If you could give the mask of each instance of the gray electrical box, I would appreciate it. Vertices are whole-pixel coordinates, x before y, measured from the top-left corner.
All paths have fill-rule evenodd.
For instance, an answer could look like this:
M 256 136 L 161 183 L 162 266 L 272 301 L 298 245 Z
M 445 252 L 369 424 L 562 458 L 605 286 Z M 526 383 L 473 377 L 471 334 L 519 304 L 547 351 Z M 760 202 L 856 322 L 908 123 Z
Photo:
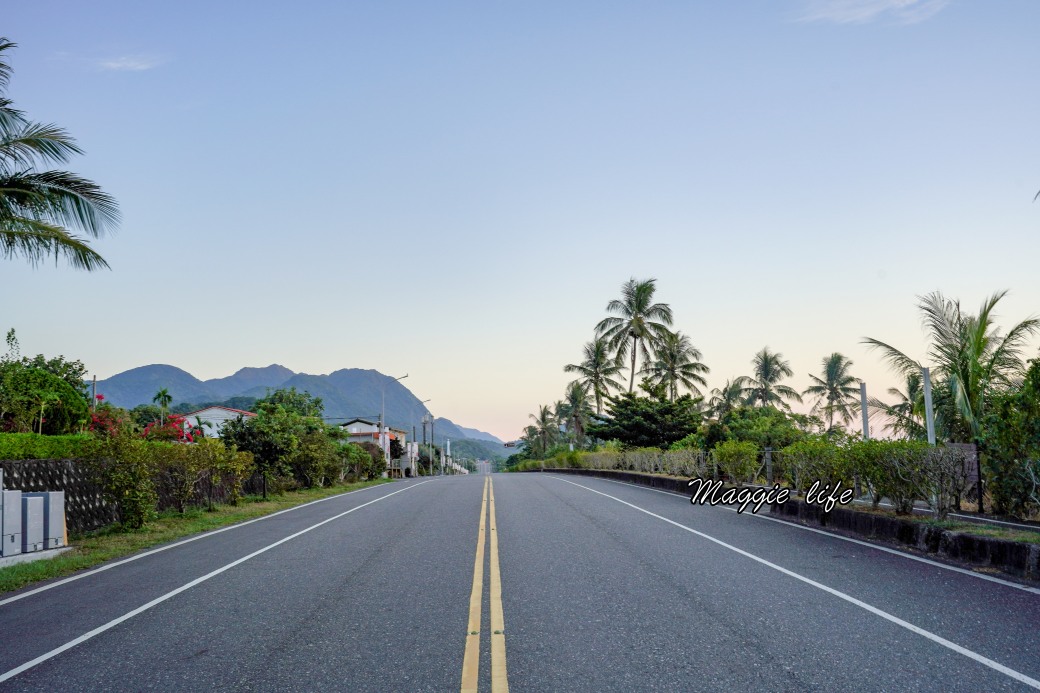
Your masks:
M 43 503 L 43 515 L 44 549 L 47 550 L 61 547 L 65 545 L 65 525 L 64 490 L 54 492 L 41 492 L 23 493 L 23 497 L 29 497 L 40 498 Z
M 42 550 L 44 545 L 44 502 L 42 498 L 23 495 L 21 500 L 22 512 L 22 552 L 28 553 Z
M 0 491 L 0 555 L 5 557 L 20 554 L 22 550 L 22 514 L 21 491 L 5 491 Z

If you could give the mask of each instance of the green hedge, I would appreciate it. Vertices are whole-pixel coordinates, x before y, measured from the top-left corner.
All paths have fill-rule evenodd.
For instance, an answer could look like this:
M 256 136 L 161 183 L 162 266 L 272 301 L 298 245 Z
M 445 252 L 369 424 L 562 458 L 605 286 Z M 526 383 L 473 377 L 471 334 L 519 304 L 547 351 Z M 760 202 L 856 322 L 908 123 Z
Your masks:
M 34 433 L 0 433 L 0 460 L 61 459 L 84 457 L 95 439 L 89 435 L 69 435 L 57 436 L 41 435 Z

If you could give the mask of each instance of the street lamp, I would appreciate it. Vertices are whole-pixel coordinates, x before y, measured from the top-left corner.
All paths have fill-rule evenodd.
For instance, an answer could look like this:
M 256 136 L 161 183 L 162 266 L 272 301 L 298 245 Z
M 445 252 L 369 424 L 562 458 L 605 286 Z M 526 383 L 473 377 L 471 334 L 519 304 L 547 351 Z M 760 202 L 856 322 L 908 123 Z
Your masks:
M 388 471 L 387 474 L 390 475 L 390 471 L 389 446 L 387 438 L 385 437 L 385 428 L 384 424 L 385 418 L 385 391 L 387 383 L 385 380 L 383 383 L 381 394 L 380 434 L 380 444 L 383 449 L 384 455 L 384 462 Z M 391 379 L 393 381 L 399 381 L 408 377 L 407 372 L 405 375 Z

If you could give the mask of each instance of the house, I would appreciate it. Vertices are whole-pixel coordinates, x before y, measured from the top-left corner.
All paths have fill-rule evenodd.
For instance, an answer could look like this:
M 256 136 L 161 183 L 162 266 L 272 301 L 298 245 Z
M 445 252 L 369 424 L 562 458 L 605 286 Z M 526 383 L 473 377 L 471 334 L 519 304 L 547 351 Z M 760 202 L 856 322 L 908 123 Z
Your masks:
M 407 443 L 407 431 L 390 427 L 384 427 L 384 438 L 380 440 L 380 423 L 361 418 L 356 418 L 340 424 L 340 428 L 346 432 L 348 441 L 359 444 L 365 442 L 373 443 L 382 448 L 389 459 L 390 449 L 390 441 L 397 440 L 405 451 L 404 457 L 395 460 L 391 459 L 388 466 L 389 476 L 413 476 L 417 475 L 416 462 L 418 455 L 418 447 Z
M 185 428 L 195 427 L 201 424 L 206 437 L 215 438 L 219 436 L 225 422 L 236 419 L 240 416 L 248 418 L 255 417 L 257 413 L 220 406 L 212 406 L 195 411 L 183 415 Z M 206 422 L 210 422 L 211 426 L 205 426 Z

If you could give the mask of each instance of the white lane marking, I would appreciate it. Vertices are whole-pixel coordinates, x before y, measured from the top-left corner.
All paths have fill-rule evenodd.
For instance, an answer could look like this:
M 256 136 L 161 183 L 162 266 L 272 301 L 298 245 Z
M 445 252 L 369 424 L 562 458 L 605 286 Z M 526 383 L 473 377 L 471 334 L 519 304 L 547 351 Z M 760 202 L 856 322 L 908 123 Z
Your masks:
M 894 549 L 803 525 L 771 516 L 752 513 L 745 511 L 742 515 L 773 522 L 789 527 L 811 532 L 827 537 L 852 543 L 872 549 L 939 568 L 1034 594 L 1040 595 L 1040 588 L 1031 587 L 984 574 L 938 562 Z M 599 480 L 622 485 L 638 489 L 660 493 L 678 498 L 686 498 L 688 503 L 688 497 L 678 493 L 600 477 L 591 477 Z M 718 509 L 736 512 L 735 508 L 723 506 L 708 506 Z
M 1027 685 L 1040 691 L 1040 681 L 1014 670 L 984 656 L 950 641 L 836 589 L 829 587 L 713 537 L 613 496 L 559 477 L 550 477 L 608 498 L 688 532 L 696 535 L 795 579 L 817 588 L 956 652 Z
M 261 554 L 326 524 L 374 503 L 429 482 L 423 481 L 378 498 L 331 517 L 286 537 L 223 566 L 189 582 L 135 609 L 56 648 L 0 675 L 1 683 L 58 655 L 130 619 L 173 597 Z
M 0 606 L 5 605 L 54 588 L 155 554 L 228 531 L 243 527 L 247 525 L 274 517 L 319 503 L 375 488 L 382 487 L 382 483 L 365 488 L 334 495 L 282 510 L 274 513 L 206 532 L 186 539 L 141 553 L 68 577 L 16 595 L 0 601 Z
M 948 516 L 963 518 L 972 522 L 972 524 L 976 524 L 984 526 L 991 523 L 1021 528 L 1034 531 L 1040 531 L 1040 526 L 1003 521 L 951 512 Z M 927 514 L 934 515 L 935 511 L 928 508 L 914 507 L 914 514 Z M 857 499 L 854 502 L 861 505 L 867 505 L 872 503 L 872 501 L 862 500 Z M 882 502 L 878 504 L 885 507 L 896 507 L 890 503 Z

